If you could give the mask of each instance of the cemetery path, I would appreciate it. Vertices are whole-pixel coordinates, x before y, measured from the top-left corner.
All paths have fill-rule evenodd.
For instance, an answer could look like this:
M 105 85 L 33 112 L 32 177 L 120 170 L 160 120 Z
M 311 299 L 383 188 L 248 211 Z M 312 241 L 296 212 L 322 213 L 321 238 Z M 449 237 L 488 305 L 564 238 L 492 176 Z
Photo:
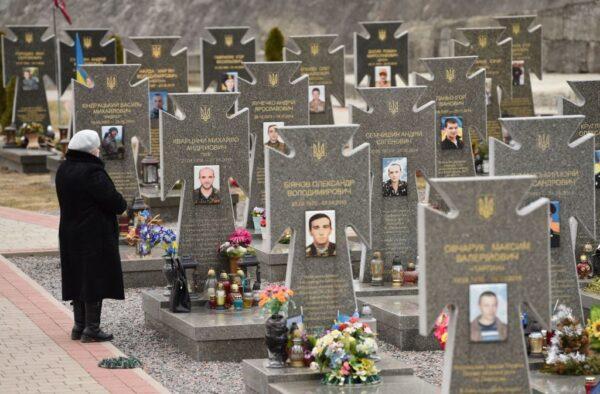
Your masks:
M 87 344 L 70 340 L 70 332 L 73 322 L 70 310 L 52 297 L 47 291 L 26 275 L 0 254 L 0 392 L 32 392 L 36 391 L 68 393 L 163 393 L 167 390 L 139 368 L 122 370 L 104 369 L 97 366 L 98 362 L 104 358 L 125 355 L 110 343 L 93 343 Z
M 42 214 L 13 208 L 4 207 L 0 206 L 0 253 L 6 253 L 4 254 L 26 252 L 58 252 L 58 226 L 59 218 L 58 216 Z

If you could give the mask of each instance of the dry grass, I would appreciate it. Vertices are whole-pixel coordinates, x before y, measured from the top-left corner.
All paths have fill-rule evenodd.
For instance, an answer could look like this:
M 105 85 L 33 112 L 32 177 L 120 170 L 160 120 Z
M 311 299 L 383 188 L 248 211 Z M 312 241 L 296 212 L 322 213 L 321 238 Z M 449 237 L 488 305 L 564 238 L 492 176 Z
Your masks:
M 57 212 L 59 208 L 55 190 L 50 183 L 50 174 L 23 174 L 9 171 L 4 168 L 0 168 L 0 206 L 10 207 L 38 212 L 53 213 Z

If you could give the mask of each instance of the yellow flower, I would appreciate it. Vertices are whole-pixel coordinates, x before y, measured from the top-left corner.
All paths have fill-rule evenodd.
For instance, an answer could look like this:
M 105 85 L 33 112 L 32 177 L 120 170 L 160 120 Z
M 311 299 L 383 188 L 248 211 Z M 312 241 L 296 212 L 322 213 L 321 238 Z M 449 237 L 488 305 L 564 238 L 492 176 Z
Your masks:
M 591 333 L 594 337 L 599 338 L 600 338 L 600 320 L 598 321 L 596 321 L 591 324 Z

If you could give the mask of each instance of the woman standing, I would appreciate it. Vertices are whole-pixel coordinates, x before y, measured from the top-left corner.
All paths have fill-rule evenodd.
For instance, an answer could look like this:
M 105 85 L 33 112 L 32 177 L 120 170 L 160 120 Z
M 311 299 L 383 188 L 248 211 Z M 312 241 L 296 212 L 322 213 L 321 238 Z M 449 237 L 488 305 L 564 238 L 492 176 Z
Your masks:
M 118 244 L 118 229 L 117 216 L 126 210 L 127 204 L 116 188 L 104 168 L 104 164 L 99 157 L 100 139 L 97 132 L 90 130 L 83 130 L 75 134 L 69 143 L 66 158 L 57 171 L 56 180 L 56 187 L 60 208 L 59 238 L 62 281 L 62 297 L 65 301 L 72 300 L 75 323 L 70 337 L 74 340 L 80 339 L 84 342 L 109 341 L 114 336 L 101 331 L 100 326 L 102 300 L 108 298 L 124 300 L 123 279 Z

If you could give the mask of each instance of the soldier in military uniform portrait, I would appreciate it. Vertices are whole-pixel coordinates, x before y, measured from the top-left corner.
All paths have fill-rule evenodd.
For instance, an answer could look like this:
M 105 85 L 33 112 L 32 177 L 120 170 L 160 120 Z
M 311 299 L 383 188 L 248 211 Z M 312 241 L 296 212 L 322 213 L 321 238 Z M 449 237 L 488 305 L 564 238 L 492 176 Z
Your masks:
M 405 170 L 404 172 L 402 162 L 406 163 L 406 158 L 385 158 L 382 160 L 383 168 L 382 175 L 383 173 L 382 193 L 384 197 L 394 197 L 407 196 L 408 192 L 407 175 Z
M 263 125 L 263 138 L 265 142 L 264 145 L 275 149 L 285 154 L 286 149 L 286 145 L 281 139 L 277 131 L 277 127 L 281 127 L 285 124 L 282 122 L 264 122 Z
M 328 257 L 336 255 L 335 232 L 335 211 L 308 211 L 305 213 L 307 222 L 306 239 L 307 246 L 306 249 L 306 257 Z
M 194 183 L 193 200 L 195 205 L 204 205 L 221 204 L 221 196 L 218 187 L 219 173 L 218 175 L 219 166 L 211 165 L 206 166 L 194 166 L 194 170 L 195 178 Z
M 389 66 L 378 66 L 376 67 L 375 68 L 375 87 L 381 88 L 383 87 L 384 88 L 391 87 L 391 79 L 390 81 L 391 67 Z
M 101 143 L 101 150 L 103 160 L 108 160 L 123 159 L 124 157 L 123 137 L 122 132 L 122 126 L 103 126 L 101 129 L 102 138 Z
M 223 92 L 237 92 L 237 88 L 238 84 L 237 81 L 238 73 L 236 72 L 230 72 L 222 74 L 221 79 L 220 91 Z
M 28 67 L 23 69 L 23 75 L 21 83 L 22 89 L 24 91 L 31 91 L 38 90 L 39 86 L 38 67 Z
M 165 111 L 167 110 L 166 103 L 167 103 L 166 98 L 167 92 L 162 92 L 150 92 L 150 116 L 153 121 L 159 119 L 160 112 L 161 110 Z
M 441 137 L 442 135 L 441 148 L 443 150 L 461 150 L 465 147 L 461 137 L 462 131 L 462 118 L 458 116 L 450 116 L 444 117 L 444 115 L 441 119 Z
M 324 94 L 325 86 L 309 86 L 310 93 L 309 102 L 309 109 L 310 113 L 321 113 L 325 112 L 325 92 Z

